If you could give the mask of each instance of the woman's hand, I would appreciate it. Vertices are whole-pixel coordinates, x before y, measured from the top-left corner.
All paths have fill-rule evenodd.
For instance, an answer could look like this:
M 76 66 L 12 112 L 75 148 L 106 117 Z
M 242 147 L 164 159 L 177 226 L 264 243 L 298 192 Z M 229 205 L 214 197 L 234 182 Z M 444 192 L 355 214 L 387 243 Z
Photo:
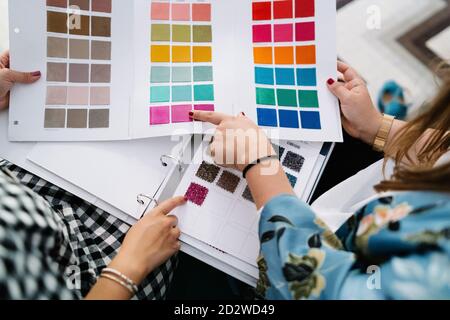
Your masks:
M 328 80 L 328 86 L 332 93 L 340 100 L 343 126 L 346 131 L 352 136 L 361 140 L 368 144 L 372 145 L 375 139 L 382 122 L 382 115 L 375 107 L 372 101 L 365 82 L 356 72 L 356 71 L 344 63 L 338 61 L 338 70 L 343 76 L 343 82 L 337 82 L 332 79 Z
M 179 251 L 181 245 L 179 239 L 181 230 L 177 227 L 178 221 L 175 216 L 169 216 L 170 212 L 179 206 L 183 205 L 187 202 L 184 197 L 177 197 L 164 202 L 154 209 L 129 230 L 117 256 L 112 262 L 109 267 L 116 269 L 131 279 L 137 284 L 141 283 L 147 275 L 166 261 L 172 256 Z
M 237 116 L 232 116 L 216 112 L 199 111 L 195 111 L 191 113 L 192 118 L 196 120 L 211 123 L 217 126 L 217 129 L 210 147 L 212 156 L 215 162 L 219 165 L 232 168 L 243 171 L 247 165 L 253 163 L 257 160 L 269 156 L 276 155 L 272 145 L 263 131 L 252 121 L 242 113 Z
M 41 72 L 38 71 L 30 73 L 26 73 L 14 71 L 9 69 L 10 63 L 10 59 L 8 50 L 0 55 L 0 110 L 7 108 L 9 105 L 9 101 L 10 91 L 15 83 L 31 84 L 39 80 L 41 76 Z

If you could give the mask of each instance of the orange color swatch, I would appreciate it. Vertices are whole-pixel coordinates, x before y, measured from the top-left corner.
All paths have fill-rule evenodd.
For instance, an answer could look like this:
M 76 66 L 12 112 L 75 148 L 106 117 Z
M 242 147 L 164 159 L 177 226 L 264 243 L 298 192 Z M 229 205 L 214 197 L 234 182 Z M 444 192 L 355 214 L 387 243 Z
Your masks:
M 151 61 L 154 62 L 170 62 L 170 46 L 166 45 L 152 45 L 151 48 Z
M 191 62 L 191 47 L 189 46 L 173 46 L 172 49 L 172 62 L 177 63 L 182 63 Z
M 193 47 L 193 62 L 211 62 L 212 60 L 212 49 L 211 47 L 203 46 L 197 46 Z
M 255 64 L 272 64 L 273 62 L 272 47 L 255 47 L 254 50 L 254 58 Z
M 292 47 L 275 47 L 275 64 L 286 65 L 293 65 L 294 63 L 294 48 Z
M 316 64 L 316 48 L 313 44 L 308 46 L 300 46 L 296 47 L 296 63 L 299 64 Z

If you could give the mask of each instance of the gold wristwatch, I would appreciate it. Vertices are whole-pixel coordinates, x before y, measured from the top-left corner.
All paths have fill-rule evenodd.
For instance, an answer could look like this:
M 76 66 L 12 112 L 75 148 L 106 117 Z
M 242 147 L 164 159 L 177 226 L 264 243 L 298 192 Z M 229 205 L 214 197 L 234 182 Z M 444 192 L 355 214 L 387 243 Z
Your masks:
M 384 114 L 381 126 L 378 132 L 373 145 L 373 149 L 378 152 L 384 152 L 389 134 L 392 128 L 393 123 L 396 117 Z

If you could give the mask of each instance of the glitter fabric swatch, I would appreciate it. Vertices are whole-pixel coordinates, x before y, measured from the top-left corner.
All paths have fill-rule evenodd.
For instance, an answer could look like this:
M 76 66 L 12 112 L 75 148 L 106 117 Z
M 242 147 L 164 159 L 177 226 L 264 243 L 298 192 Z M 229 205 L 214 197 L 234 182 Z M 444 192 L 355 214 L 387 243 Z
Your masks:
M 304 157 L 290 151 L 289 151 L 286 156 L 284 161 L 283 162 L 283 166 L 284 166 L 296 172 L 300 172 L 301 168 L 302 168 L 305 161 Z
M 248 186 L 247 186 L 242 195 L 243 198 L 251 202 L 254 202 L 254 200 L 250 190 Z
M 226 171 L 224 171 L 219 180 L 217 183 L 218 186 L 227 191 L 233 194 L 236 190 L 238 185 L 239 185 L 240 179 L 238 176 L 230 172 Z
M 213 183 L 217 177 L 220 171 L 220 168 L 212 164 L 206 163 L 208 162 L 203 162 L 198 171 L 197 172 L 196 176 L 203 180 L 204 180 L 210 183 Z
M 289 181 L 292 187 L 292 188 L 296 188 L 295 187 L 297 183 L 297 177 L 294 176 L 287 173 L 288 174 L 286 174 Z
M 195 183 L 191 183 L 185 195 L 188 200 L 195 204 L 199 206 L 202 206 L 209 192 L 210 191 L 206 188 L 200 185 Z

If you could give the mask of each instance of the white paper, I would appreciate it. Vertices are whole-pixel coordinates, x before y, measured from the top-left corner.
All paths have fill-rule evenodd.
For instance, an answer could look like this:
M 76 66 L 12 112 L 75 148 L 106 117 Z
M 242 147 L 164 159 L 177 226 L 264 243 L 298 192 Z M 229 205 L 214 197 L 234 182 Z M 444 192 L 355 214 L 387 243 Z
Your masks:
M 137 0 L 131 1 L 113 0 L 112 21 L 112 70 L 110 118 L 110 126 L 106 129 L 44 129 L 44 111 L 46 91 L 46 0 L 16 0 L 10 2 L 10 18 L 12 67 L 19 70 L 43 70 L 43 77 L 39 82 L 30 86 L 16 86 L 12 92 L 9 136 L 11 141 L 67 141 L 122 140 L 160 136 L 189 134 L 206 132 L 211 126 L 196 122 L 164 125 L 150 125 L 150 60 L 151 0 Z M 252 36 L 252 0 L 172 0 L 172 2 L 205 3 L 212 3 L 212 57 L 215 110 L 231 114 L 236 114 L 243 111 L 256 122 L 256 93 Z M 295 21 L 316 21 L 317 62 L 317 88 L 320 104 L 321 130 L 299 129 L 286 129 L 268 130 L 269 135 L 276 139 L 312 141 L 343 141 L 337 100 L 328 91 L 325 84 L 327 79 L 336 75 L 335 3 L 331 1 L 316 1 L 316 18 L 296 19 Z M 63 9 L 51 9 L 57 11 Z

